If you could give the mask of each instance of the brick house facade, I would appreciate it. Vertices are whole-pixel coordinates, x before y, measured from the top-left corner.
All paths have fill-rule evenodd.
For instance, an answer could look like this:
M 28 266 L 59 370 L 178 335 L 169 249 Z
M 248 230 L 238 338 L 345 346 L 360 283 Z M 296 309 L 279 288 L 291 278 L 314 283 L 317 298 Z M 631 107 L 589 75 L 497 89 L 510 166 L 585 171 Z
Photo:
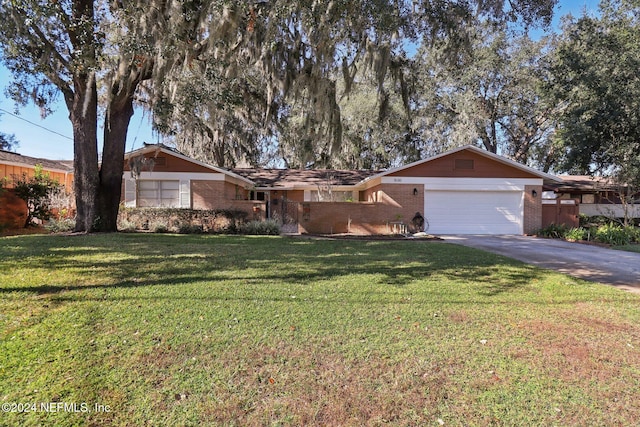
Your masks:
M 435 233 L 478 234 L 528 234 L 542 226 L 542 207 L 541 196 L 544 185 L 557 182 L 558 178 L 472 146 L 462 147 L 437 156 L 387 171 L 350 171 L 259 169 L 223 169 L 191 159 L 165 146 L 150 145 L 125 155 L 123 203 L 127 206 L 165 206 L 195 209 L 240 209 L 251 213 L 252 218 L 272 218 L 282 222 L 288 232 L 331 234 L 340 233 L 363 234 L 385 234 L 427 231 Z M 419 219 L 424 218 L 424 228 Z

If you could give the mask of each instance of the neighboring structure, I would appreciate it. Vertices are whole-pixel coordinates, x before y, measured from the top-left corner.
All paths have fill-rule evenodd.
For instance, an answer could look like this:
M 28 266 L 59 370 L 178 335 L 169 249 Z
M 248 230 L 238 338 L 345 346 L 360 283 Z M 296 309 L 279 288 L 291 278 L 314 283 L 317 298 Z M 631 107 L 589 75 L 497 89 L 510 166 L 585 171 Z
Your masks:
M 580 206 L 580 213 L 589 216 L 606 216 L 612 218 L 640 218 L 640 193 L 628 194 L 627 187 L 613 184 L 611 180 L 602 177 L 580 176 L 558 176 L 562 181 L 549 187 L 552 192 L 547 199 L 554 199 L 559 203 L 567 204 L 573 201 Z M 626 200 L 621 199 L 621 193 L 626 196 Z
M 72 192 L 73 184 L 73 161 L 57 161 L 20 155 L 16 153 L 0 150 L 0 180 L 3 180 L 3 188 L 8 189 L 0 194 L 0 226 L 4 226 L 13 228 L 23 226 L 27 216 L 26 212 L 27 208 L 25 202 L 16 196 L 12 191 L 14 180 L 25 175 L 29 177 L 33 176 L 36 165 L 41 165 L 44 171 L 48 173 L 52 179 L 56 180 L 64 187 L 67 192 Z
M 123 177 L 123 200 L 126 206 L 148 207 L 157 206 L 199 209 L 244 209 L 265 218 L 276 218 L 282 221 L 285 231 L 308 233 L 388 234 L 426 229 L 431 234 L 522 234 L 534 232 L 542 227 L 542 186 L 560 182 L 558 178 L 473 146 L 465 146 L 431 158 L 383 172 L 362 171 L 244 169 L 227 170 L 201 163 L 163 145 L 149 145 L 125 155 L 125 173 Z
M 14 179 L 24 176 L 34 176 L 35 165 L 41 165 L 44 171 L 48 173 L 52 179 L 56 180 L 70 192 L 73 187 L 73 161 L 58 161 L 40 158 L 31 157 L 8 151 L 0 150 L 0 179 L 6 178 L 5 188 L 12 188 Z

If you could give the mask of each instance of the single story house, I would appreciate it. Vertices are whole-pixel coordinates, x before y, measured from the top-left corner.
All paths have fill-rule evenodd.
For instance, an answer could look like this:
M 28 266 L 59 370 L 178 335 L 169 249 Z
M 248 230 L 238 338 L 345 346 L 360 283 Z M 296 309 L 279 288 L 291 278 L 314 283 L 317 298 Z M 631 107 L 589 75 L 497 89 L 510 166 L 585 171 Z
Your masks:
M 285 231 L 307 233 L 389 234 L 423 230 L 433 234 L 531 234 L 542 227 L 542 188 L 562 181 L 558 178 L 470 145 L 400 167 L 384 171 L 286 170 L 272 169 L 225 169 L 199 162 L 163 145 L 148 145 L 125 155 L 125 172 L 123 176 L 123 202 L 130 207 L 170 207 L 200 209 L 244 209 L 265 218 L 275 218 L 283 223 Z
M 25 202 L 14 194 L 11 190 L 14 186 L 14 180 L 25 176 L 32 177 L 35 172 L 35 167 L 38 165 L 42 166 L 44 172 L 48 173 L 50 177 L 62 185 L 69 194 L 73 189 L 73 161 L 60 161 L 31 157 L 8 151 L 0 150 L 0 180 L 2 180 L 2 187 L 9 191 L 2 191 L 0 195 L 0 226 L 7 226 L 11 228 L 22 227 L 26 219 L 27 213 L 27 207 Z

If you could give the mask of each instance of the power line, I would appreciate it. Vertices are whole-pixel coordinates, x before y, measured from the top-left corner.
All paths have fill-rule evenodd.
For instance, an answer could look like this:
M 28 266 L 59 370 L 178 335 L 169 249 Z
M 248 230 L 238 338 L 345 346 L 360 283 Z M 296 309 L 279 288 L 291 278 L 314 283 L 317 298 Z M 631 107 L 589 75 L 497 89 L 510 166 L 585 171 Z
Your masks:
M 69 137 L 58 132 L 45 127 L 26 119 L 21 117 L 1 108 L 0 107 L 0 111 L 1 111 L 13 117 L 26 122 L 32 125 L 40 128 L 57 135 L 67 139 L 73 141 L 73 138 Z

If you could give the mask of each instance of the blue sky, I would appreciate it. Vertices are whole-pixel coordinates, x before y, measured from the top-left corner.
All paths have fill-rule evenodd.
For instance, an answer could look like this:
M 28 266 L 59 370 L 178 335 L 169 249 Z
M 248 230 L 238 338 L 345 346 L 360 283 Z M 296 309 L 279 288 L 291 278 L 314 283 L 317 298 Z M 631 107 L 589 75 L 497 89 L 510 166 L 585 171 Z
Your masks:
M 9 72 L 0 65 L 0 88 L 2 92 L 0 96 L 0 132 L 8 134 L 14 134 L 19 143 L 18 152 L 23 155 L 58 160 L 73 158 L 72 128 L 65 105 L 61 100 L 54 113 L 41 120 L 39 110 L 32 105 L 20 108 L 18 112 L 18 118 L 11 114 L 16 114 L 14 102 L 4 96 L 4 88 L 10 80 Z M 127 151 L 141 147 L 144 142 L 154 143 L 159 142 L 158 137 L 152 133 L 150 126 L 150 119 L 148 113 L 144 113 L 141 109 L 137 109 L 131 121 L 129 129 L 126 147 Z M 560 0 L 555 13 L 552 27 L 557 28 L 561 17 L 570 13 L 575 16 L 581 15 L 583 11 L 593 13 L 597 11 L 598 0 Z M 101 142 L 101 128 L 98 137 Z

